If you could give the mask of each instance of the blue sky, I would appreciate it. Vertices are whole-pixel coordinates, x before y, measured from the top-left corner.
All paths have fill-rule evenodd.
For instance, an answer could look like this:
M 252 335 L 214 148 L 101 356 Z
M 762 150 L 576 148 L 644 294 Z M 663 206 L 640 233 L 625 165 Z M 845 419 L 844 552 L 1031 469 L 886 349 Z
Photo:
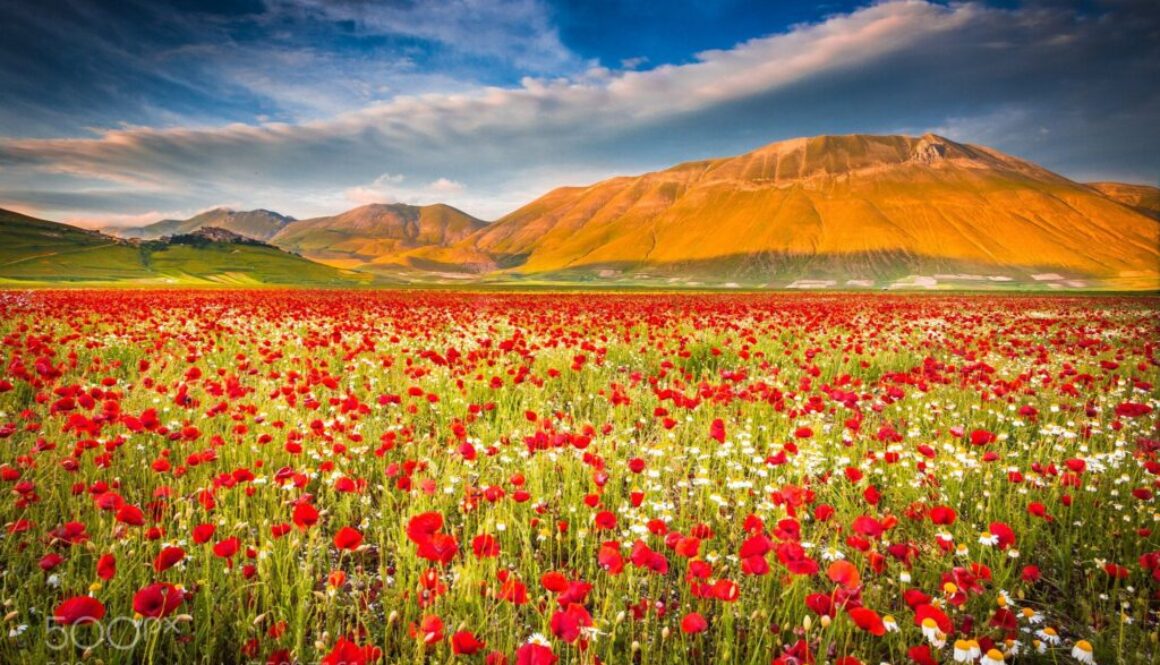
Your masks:
M 922 0 L 811 3 L 707 0 L 551 2 L 547 0 L 37 0 L 0 0 L 0 206 L 91 226 L 141 223 L 215 207 L 269 208 L 300 217 L 332 213 L 372 201 L 447 202 L 491 220 L 555 187 L 660 168 L 685 160 L 733 154 L 796 135 L 935 132 L 1027 157 L 1073 178 L 1160 183 L 1160 15 L 1153 0 L 938 2 Z

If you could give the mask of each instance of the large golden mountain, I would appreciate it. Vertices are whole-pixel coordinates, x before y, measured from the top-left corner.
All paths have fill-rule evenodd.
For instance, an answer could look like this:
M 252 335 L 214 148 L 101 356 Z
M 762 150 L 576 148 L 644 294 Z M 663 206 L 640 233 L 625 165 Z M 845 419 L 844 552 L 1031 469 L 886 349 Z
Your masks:
M 736 157 L 692 162 L 636 177 L 617 177 L 588 186 L 559 188 L 447 247 L 431 246 L 380 257 L 379 261 L 417 268 L 497 274 L 524 279 L 634 281 L 810 287 L 987 286 L 1031 285 L 1055 288 L 1156 288 L 1160 283 L 1160 223 L 1133 206 L 1023 160 L 986 147 L 962 144 L 930 134 L 921 137 L 852 135 L 805 138 L 779 142 Z

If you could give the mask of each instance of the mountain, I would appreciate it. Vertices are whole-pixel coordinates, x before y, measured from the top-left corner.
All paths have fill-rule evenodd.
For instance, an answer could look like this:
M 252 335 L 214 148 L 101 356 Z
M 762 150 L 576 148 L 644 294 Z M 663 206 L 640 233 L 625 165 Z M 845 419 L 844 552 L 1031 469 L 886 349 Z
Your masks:
M 120 237 L 130 238 L 155 239 L 175 234 L 188 233 L 207 227 L 222 228 L 248 237 L 267 241 L 295 219 L 268 210 L 236 211 L 226 208 L 216 208 L 184 220 L 162 220 L 146 226 L 114 230 Z
M 457 242 L 486 227 L 486 223 L 450 206 L 439 204 L 424 206 L 400 204 L 370 204 L 334 216 L 300 220 L 290 223 L 269 240 L 272 244 L 315 260 L 339 267 L 376 269 L 396 263 L 406 263 L 402 257 L 412 250 L 443 247 Z
M 852 135 L 803 138 L 776 143 L 736 157 L 691 162 L 636 177 L 617 177 L 588 186 L 556 189 L 447 248 L 433 248 L 414 252 L 411 259 L 445 270 L 498 271 L 507 278 L 786 287 L 921 287 L 1156 288 L 1160 283 L 1160 224 L 1093 189 L 996 150 L 927 134 L 921 137 Z
M 313 262 L 227 230 L 209 227 L 152 241 L 129 240 L 0 209 L 0 285 L 58 284 L 153 285 L 281 285 L 346 286 L 367 282 L 370 278 Z
M 1160 188 L 1146 185 L 1140 185 L 1112 182 L 1095 182 L 1088 185 L 1106 196 L 1155 219 L 1160 220 Z

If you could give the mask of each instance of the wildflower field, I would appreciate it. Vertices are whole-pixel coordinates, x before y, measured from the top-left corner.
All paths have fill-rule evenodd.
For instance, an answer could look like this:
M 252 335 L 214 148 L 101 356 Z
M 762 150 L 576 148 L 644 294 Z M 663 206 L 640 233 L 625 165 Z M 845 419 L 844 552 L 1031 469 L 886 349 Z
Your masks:
M 990 296 L 233 291 L 0 291 L 0 613 L 0 663 L 484 663 L 783 664 L 1160 662 L 1160 388 L 1160 300 L 1150 298 Z

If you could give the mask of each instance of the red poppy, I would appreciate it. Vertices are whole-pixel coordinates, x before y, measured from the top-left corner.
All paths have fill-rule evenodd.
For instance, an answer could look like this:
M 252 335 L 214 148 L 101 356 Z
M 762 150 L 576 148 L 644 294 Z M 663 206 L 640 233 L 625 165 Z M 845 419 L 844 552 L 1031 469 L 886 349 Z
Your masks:
M 372 645 L 361 646 L 343 636 L 337 640 L 335 645 L 327 655 L 321 660 L 321 665 L 368 665 L 377 661 L 381 658 L 382 653 L 380 649 Z
M 179 607 L 185 598 L 184 592 L 174 585 L 167 583 L 153 583 L 141 589 L 133 597 L 133 607 L 135 612 L 146 618 L 162 618 L 169 615 Z
M 500 548 L 498 540 L 493 536 L 485 534 L 474 537 L 472 544 L 472 548 L 474 553 L 477 558 L 488 558 L 497 557 L 500 553 Z
M 611 530 L 616 528 L 617 522 L 616 516 L 611 511 L 599 511 L 594 518 L 594 525 L 599 530 Z
M 352 551 L 358 548 L 362 544 L 363 537 L 360 531 L 352 527 L 347 526 L 340 529 L 334 536 L 334 544 L 338 549 Z
M 116 559 L 114 555 L 110 554 L 104 554 L 98 559 L 97 566 L 97 576 L 101 579 L 106 581 L 112 579 L 116 574 Z
M 970 441 L 972 445 L 979 446 L 986 445 L 993 442 L 997 439 L 996 435 L 989 431 L 981 429 L 975 429 L 970 434 Z
M 563 610 L 555 612 L 552 616 L 550 622 L 550 628 L 553 634 L 560 640 L 571 643 L 580 637 L 582 629 L 593 625 L 592 617 L 582 605 L 571 603 Z
M 82 625 L 99 621 L 104 617 L 106 611 L 104 605 L 96 599 L 89 596 L 75 596 L 64 601 L 54 610 L 53 619 L 56 623 L 64 625 Z
M 473 655 L 486 647 L 485 643 L 481 641 L 470 631 L 462 630 L 453 634 L 450 639 L 453 653 L 457 655 Z
M 861 582 L 859 571 L 854 565 L 845 560 L 836 560 L 827 567 L 827 576 L 834 582 L 846 588 L 850 589 L 858 587 Z
M 687 634 L 695 634 L 703 632 L 708 629 L 708 621 L 700 614 L 696 612 L 690 612 L 683 617 L 681 623 L 681 631 Z
M 445 624 L 439 616 L 429 614 L 424 616 L 418 625 L 412 623 L 409 628 L 409 633 L 411 637 L 417 640 L 422 644 L 429 647 L 437 644 L 443 640 Z
M 201 524 L 193 528 L 192 534 L 194 542 L 197 544 L 203 544 L 211 540 L 215 532 L 216 528 L 213 524 Z
M 717 418 L 711 423 L 709 435 L 719 443 L 724 443 L 726 436 L 725 426 L 724 422 L 721 418 Z
M 235 536 L 220 541 L 214 545 L 213 552 L 215 556 L 226 559 L 230 559 L 239 551 L 241 540 Z
M 116 511 L 116 521 L 133 526 L 140 526 L 144 524 L 144 515 L 142 510 L 135 506 L 128 504 L 124 504 Z
M 859 628 L 876 636 L 881 636 L 885 634 L 886 630 L 884 623 L 878 613 L 870 609 L 863 607 L 855 607 L 847 609 L 847 613 Z
M 169 546 L 162 549 L 155 558 L 154 563 L 154 570 L 159 573 L 169 569 L 184 559 L 186 555 L 185 551 L 181 547 L 175 546 Z
M 937 525 L 952 525 L 956 521 L 957 515 L 955 510 L 946 506 L 936 506 L 930 510 L 930 518 L 932 522 Z
M 550 646 L 536 642 L 527 642 L 516 650 L 516 665 L 555 665 L 559 659 L 554 654 Z
M 300 529 L 305 530 L 317 523 L 319 519 L 319 511 L 312 505 L 308 503 L 297 503 L 293 509 L 292 520 L 295 525 Z
M 407 535 L 409 539 L 416 544 L 420 544 L 439 531 L 443 525 L 443 518 L 441 514 L 436 512 L 428 512 L 412 517 L 409 522 L 407 528 Z

